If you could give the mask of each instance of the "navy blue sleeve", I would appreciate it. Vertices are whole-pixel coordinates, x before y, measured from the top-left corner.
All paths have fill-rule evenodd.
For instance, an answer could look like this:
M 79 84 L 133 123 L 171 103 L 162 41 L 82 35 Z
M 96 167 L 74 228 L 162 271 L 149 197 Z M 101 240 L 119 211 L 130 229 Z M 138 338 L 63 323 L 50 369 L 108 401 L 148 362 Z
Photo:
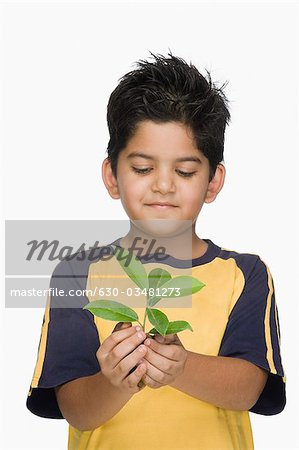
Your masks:
M 242 292 L 231 312 L 219 351 L 219 356 L 226 356 L 244 359 L 268 371 L 268 379 L 264 389 L 255 405 L 249 411 L 265 415 L 272 415 L 280 413 L 284 408 L 286 403 L 285 382 L 285 377 L 281 359 L 280 346 L 280 330 L 273 279 L 267 265 L 257 255 L 239 255 L 236 261 L 244 276 L 244 287 Z
M 54 387 L 75 379 L 96 374 L 100 369 L 96 354 L 100 344 L 98 332 L 95 324 L 93 315 L 88 311 L 81 308 L 90 301 L 85 295 L 88 272 L 88 266 L 84 267 L 80 273 L 75 275 L 70 262 L 62 261 L 56 268 L 52 276 L 50 284 L 50 293 L 44 316 L 38 352 L 37 362 L 26 404 L 28 409 L 33 413 L 42 417 L 53 418 L 63 418 L 57 402 Z M 62 296 L 58 295 L 60 289 L 67 295 Z

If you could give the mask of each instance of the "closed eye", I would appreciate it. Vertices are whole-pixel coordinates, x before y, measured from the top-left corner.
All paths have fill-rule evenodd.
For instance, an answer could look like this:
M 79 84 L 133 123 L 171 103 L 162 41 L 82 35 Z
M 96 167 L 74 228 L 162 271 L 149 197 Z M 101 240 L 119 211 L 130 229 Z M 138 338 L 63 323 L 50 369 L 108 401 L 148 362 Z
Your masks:
M 142 169 L 138 168 L 132 166 L 133 171 L 139 174 L 145 174 L 143 175 L 150 173 L 151 170 L 154 170 L 151 168 L 146 168 Z M 189 172 L 185 172 L 177 169 L 176 171 L 180 176 L 185 177 L 189 177 L 193 176 L 196 172 L 197 171 Z
M 196 171 L 190 172 L 185 172 L 178 170 L 177 169 L 177 173 L 182 176 L 185 177 L 190 177 L 196 173 Z
M 149 171 L 153 170 L 150 168 L 143 168 L 145 169 L 136 168 L 132 166 L 133 171 L 137 172 L 135 173 L 144 174 L 149 173 Z

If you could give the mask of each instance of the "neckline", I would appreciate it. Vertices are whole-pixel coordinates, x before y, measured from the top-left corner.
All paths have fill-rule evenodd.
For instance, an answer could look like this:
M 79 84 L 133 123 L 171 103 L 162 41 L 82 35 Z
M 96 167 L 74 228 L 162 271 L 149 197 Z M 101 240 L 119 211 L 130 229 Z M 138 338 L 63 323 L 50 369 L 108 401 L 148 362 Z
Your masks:
M 182 268 L 187 268 L 194 267 L 206 264 L 210 262 L 218 256 L 222 248 L 218 246 L 208 238 L 202 238 L 208 245 L 206 252 L 201 256 L 196 258 L 185 260 L 176 258 L 172 256 L 168 256 L 165 260 L 160 262 L 161 264 L 165 264 L 169 265 L 173 267 Z M 150 256 L 143 256 L 139 257 L 140 261 L 144 263 L 157 262 L 154 257 L 150 258 Z M 121 248 L 120 242 L 122 238 L 120 237 L 110 244 L 117 246 Z

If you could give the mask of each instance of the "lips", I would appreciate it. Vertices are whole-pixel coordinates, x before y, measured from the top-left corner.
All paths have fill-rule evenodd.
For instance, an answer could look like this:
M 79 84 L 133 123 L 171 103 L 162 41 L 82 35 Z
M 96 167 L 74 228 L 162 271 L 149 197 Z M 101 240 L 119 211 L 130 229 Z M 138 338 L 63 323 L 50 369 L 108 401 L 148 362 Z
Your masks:
M 146 206 L 155 207 L 153 208 L 162 209 L 167 209 L 176 207 L 177 206 L 169 203 L 156 202 L 158 203 L 147 204 Z

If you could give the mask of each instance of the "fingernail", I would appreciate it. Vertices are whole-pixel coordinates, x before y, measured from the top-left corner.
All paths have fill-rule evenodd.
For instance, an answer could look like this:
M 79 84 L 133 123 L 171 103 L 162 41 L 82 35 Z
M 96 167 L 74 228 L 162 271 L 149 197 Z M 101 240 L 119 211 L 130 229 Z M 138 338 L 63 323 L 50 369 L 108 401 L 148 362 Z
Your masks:
M 145 345 L 150 346 L 151 344 L 151 340 L 150 339 L 146 339 L 144 343 Z
M 137 326 L 135 327 L 136 331 L 140 331 L 141 329 L 141 327 L 139 326 Z

